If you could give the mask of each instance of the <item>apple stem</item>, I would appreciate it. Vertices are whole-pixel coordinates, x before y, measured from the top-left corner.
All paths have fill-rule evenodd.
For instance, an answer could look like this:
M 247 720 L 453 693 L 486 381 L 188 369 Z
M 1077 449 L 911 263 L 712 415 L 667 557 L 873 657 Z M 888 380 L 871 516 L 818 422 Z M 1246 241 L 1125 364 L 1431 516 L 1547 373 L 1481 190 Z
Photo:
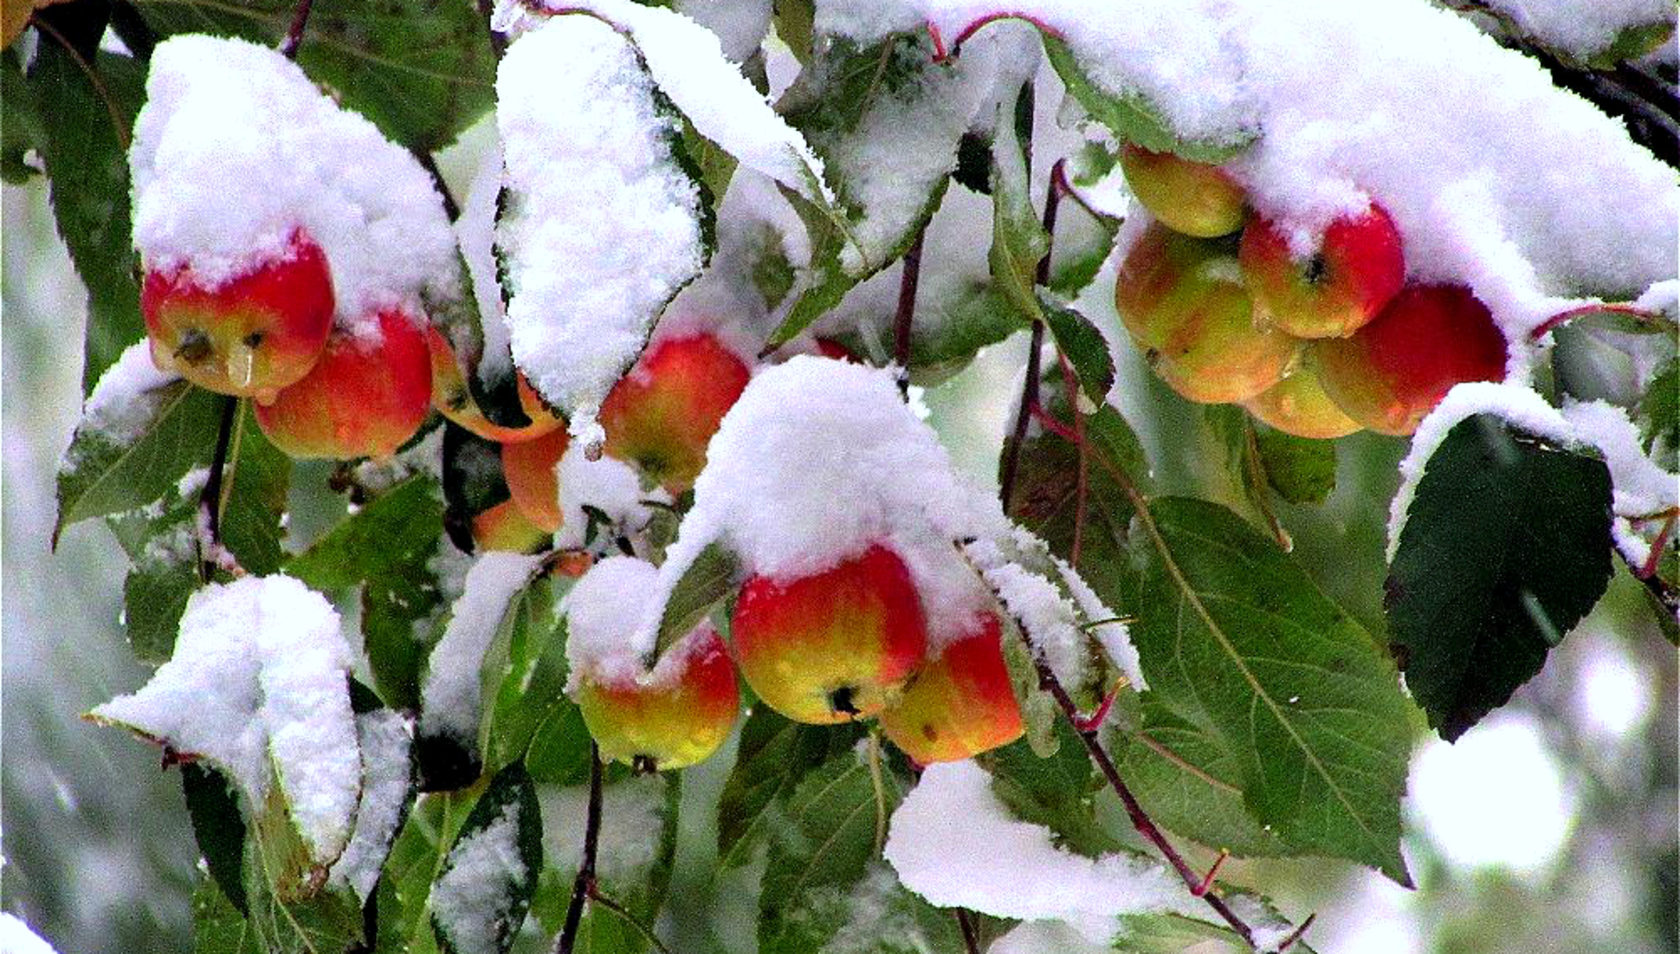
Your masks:
M 288 59 L 295 60 L 312 10 L 313 0 L 299 0 L 287 33 L 278 47 L 278 52 Z
M 201 579 L 209 583 L 220 561 L 214 555 L 220 548 L 220 520 L 224 499 L 223 484 L 233 429 L 241 403 L 237 397 L 228 396 L 223 398 L 223 404 L 216 442 L 206 481 L 201 493 L 200 506 L 206 531 L 200 567 Z
M 554 954 L 573 954 L 586 901 L 595 895 L 595 875 L 597 851 L 600 831 L 603 795 L 602 790 L 603 767 L 598 744 L 592 741 L 589 789 L 582 856 L 562 930 L 553 949 Z
M 911 353 L 911 333 L 920 273 L 922 254 L 926 228 L 925 222 L 904 257 L 894 327 L 894 362 L 897 367 L 896 374 L 901 395 L 907 398 L 908 394 Z

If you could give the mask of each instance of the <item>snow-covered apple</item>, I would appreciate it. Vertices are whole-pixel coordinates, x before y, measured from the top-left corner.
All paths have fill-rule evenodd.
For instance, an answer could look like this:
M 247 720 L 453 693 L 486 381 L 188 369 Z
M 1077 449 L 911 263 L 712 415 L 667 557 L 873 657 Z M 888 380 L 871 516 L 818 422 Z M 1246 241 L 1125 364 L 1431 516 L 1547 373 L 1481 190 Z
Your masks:
M 732 636 L 738 665 L 750 686 L 771 708 L 796 721 L 821 724 L 843 722 L 876 714 L 889 706 L 920 663 L 926 649 L 926 623 L 919 595 L 905 562 L 890 549 L 878 545 L 827 570 L 787 581 L 754 576 L 742 587 L 733 618 Z
M 1185 159 L 1171 153 L 1151 151 L 1129 143 L 1121 152 L 1119 161 L 1132 192 L 1156 219 L 1173 230 L 1190 236 L 1209 238 L 1227 235 L 1243 227 L 1246 212 L 1246 195 L 1241 186 L 1218 166 Z
M 1296 436 L 1317 439 L 1331 439 L 1351 434 L 1361 429 L 1361 425 L 1341 410 L 1326 392 L 1316 368 L 1304 362 L 1274 386 L 1242 404 L 1256 418 L 1277 429 Z
M 503 474 L 513 501 L 533 524 L 550 534 L 558 531 L 563 521 L 558 498 L 559 487 L 556 468 L 569 443 L 567 432 L 561 428 L 533 440 L 505 443 L 501 447 Z
M 669 649 L 649 673 L 605 675 L 588 672 L 581 674 L 571 694 L 604 758 L 628 763 L 639 762 L 660 770 L 681 768 L 703 760 L 715 752 L 728 737 L 738 713 L 739 693 L 735 671 L 725 644 L 711 624 L 703 624 Z
M 1002 651 L 1000 625 L 996 616 L 989 613 L 979 618 L 970 632 L 945 646 L 938 656 L 925 663 L 904 690 L 899 702 L 881 713 L 879 720 L 886 737 L 917 762 L 923 764 L 964 759 L 1013 741 L 1023 733 L 1023 723 Z
M 442 331 L 434 327 L 428 335 L 432 376 L 432 403 L 444 417 L 480 437 L 505 444 L 534 440 L 562 427 L 566 421 L 548 408 L 521 374 L 515 379 L 521 408 L 531 423 L 518 427 L 498 425 L 489 421 L 476 403 L 457 363 L 453 348 Z
M 1368 429 L 1391 435 L 1408 436 L 1454 385 L 1465 382 L 1503 380 L 1508 357 L 1507 342 L 1485 305 L 1462 285 L 1420 285 L 1404 288 L 1374 320 L 1350 338 L 1319 341 L 1313 347 L 1326 392 L 1347 415 Z
M 1374 201 L 1361 214 L 1338 218 L 1328 226 L 1318 247 L 1303 258 L 1294 255 L 1284 229 L 1270 219 L 1258 219 L 1245 228 L 1238 253 L 1249 288 L 1261 316 L 1292 336 L 1312 338 L 1346 337 L 1368 323 L 1401 288 L 1406 272 L 1400 234 L 1388 212 Z
M 140 301 L 156 366 L 218 393 L 268 400 L 279 390 L 298 381 L 314 366 L 327 342 L 335 307 L 332 279 L 325 253 L 306 231 L 297 229 L 282 256 L 256 264 L 230 280 L 212 284 L 203 280 L 189 263 L 165 270 L 147 269 L 143 282 Z
M 317 364 L 301 379 L 278 392 L 270 404 L 256 404 L 256 420 L 272 442 L 291 457 L 340 459 L 388 457 L 417 432 L 430 410 L 431 374 L 425 336 L 418 319 L 399 309 L 388 309 L 375 315 L 376 328 L 336 331 L 331 335 Z
M 646 477 L 676 495 L 689 489 L 704 466 L 707 445 L 723 417 L 745 388 L 751 374 L 746 363 L 714 336 L 705 334 L 656 341 L 623 379 L 613 389 L 602 406 L 599 418 L 606 432 L 605 453 L 638 466 Z

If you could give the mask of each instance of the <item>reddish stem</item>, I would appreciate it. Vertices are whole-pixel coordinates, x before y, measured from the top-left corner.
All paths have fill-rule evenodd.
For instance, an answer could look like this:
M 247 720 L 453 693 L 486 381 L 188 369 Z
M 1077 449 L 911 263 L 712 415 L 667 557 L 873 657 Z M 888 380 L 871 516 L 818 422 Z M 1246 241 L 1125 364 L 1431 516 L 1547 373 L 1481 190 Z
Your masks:
M 1653 321 L 1661 318 L 1660 314 L 1625 303 L 1601 303 L 1574 307 L 1553 315 L 1529 333 L 1531 340 L 1537 341 L 1564 324 L 1586 315 L 1602 312 L 1608 312 L 1627 315 L 1643 321 Z
M 948 48 L 937 25 L 930 21 L 925 24 L 934 48 L 934 62 L 942 62 L 960 54 L 961 45 L 985 26 L 993 22 L 1004 19 L 1019 19 L 1031 23 L 1043 34 L 1058 39 L 1062 38 L 1061 32 L 1035 16 L 1023 12 L 1002 11 L 986 15 L 973 21 L 963 28 Z
M 1641 567 L 1635 569 L 1635 574 L 1639 579 L 1644 580 L 1653 578 L 1657 571 L 1663 551 L 1670 536 L 1675 530 L 1677 519 L 1680 519 L 1680 511 L 1675 511 L 1668 516 L 1651 546 L 1650 552 Z
M 918 232 L 910 248 L 904 258 L 894 326 L 894 361 L 898 368 L 898 382 L 901 396 L 908 397 L 909 377 L 911 354 L 911 335 L 926 226 Z
M 1088 447 L 1084 433 L 1083 416 L 1079 414 L 1076 405 L 1079 385 L 1074 371 L 1066 355 L 1058 350 L 1057 356 L 1062 370 L 1064 387 L 1073 413 L 1075 444 L 1078 454 L 1078 464 L 1076 490 L 1076 504 L 1074 534 L 1070 552 L 1070 563 L 1077 571 L 1082 551 L 1083 527 L 1086 521 L 1088 497 Z
M 1204 876 L 1200 884 L 1191 890 L 1193 896 L 1200 898 L 1208 894 L 1214 884 L 1218 873 L 1230 856 L 1229 851 L 1221 848 L 1219 855 Z
M 295 60 L 312 10 L 313 0 L 299 0 L 286 36 L 282 40 L 277 51 L 288 59 Z
M 574 883 L 571 897 L 563 927 L 554 947 L 554 954 L 573 954 L 585 903 L 595 892 L 596 861 L 601 822 L 603 794 L 602 787 L 603 768 L 598 745 L 591 741 L 591 769 L 582 859 Z

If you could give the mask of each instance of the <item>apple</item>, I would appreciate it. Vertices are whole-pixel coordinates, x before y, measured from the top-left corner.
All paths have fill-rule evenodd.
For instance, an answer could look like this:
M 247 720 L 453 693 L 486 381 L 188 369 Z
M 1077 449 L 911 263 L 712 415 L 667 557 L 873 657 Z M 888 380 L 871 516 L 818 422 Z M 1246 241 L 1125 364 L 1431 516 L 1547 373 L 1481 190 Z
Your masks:
M 650 347 L 627 375 L 614 387 L 601 407 L 599 419 L 606 432 L 605 453 L 638 467 L 646 478 L 661 485 L 674 496 L 690 489 L 705 463 L 705 449 L 723 417 L 747 385 L 751 373 L 745 361 L 709 334 L 661 340 Z
M 1293 256 L 1284 232 L 1270 220 L 1260 219 L 1250 224 L 1242 235 L 1238 257 L 1259 311 L 1282 331 L 1301 338 L 1347 337 L 1372 320 L 1401 288 L 1406 273 L 1400 234 L 1386 210 L 1373 201 L 1362 214 L 1335 219 L 1328 227 L 1317 250 L 1302 261 Z
M 377 313 L 379 336 L 376 341 L 352 332 L 334 331 L 316 365 L 301 379 L 278 392 L 270 404 L 256 404 L 256 418 L 263 431 L 278 448 L 293 458 L 351 459 L 360 457 L 387 458 L 416 433 L 430 411 L 431 375 L 427 346 L 419 320 L 395 308 Z
M 1344 436 L 1360 430 L 1362 426 L 1341 410 L 1326 392 L 1316 367 L 1301 366 L 1263 393 L 1244 402 L 1243 406 L 1252 415 L 1272 427 L 1289 434 L 1305 438 L 1328 439 Z
M 301 227 L 293 234 L 285 253 L 225 282 L 212 285 L 203 281 L 190 264 L 164 271 L 148 270 L 144 275 L 140 302 L 155 365 L 161 370 L 173 372 L 202 387 L 224 394 L 268 400 L 280 389 L 303 379 L 319 358 L 331 332 L 335 303 L 330 271 L 324 251 Z
M 1002 651 L 1000 625 L 995 615 L 985 614 L 970 633 L 947 645 L 939 656 L 925 663 L 904 691 L 898 703 L 882 712 L 878 720 L 888 739 L 919 764 L 961 760 L 1014 741 L 1023 734 L 1023 723 Z
M 1371 430 L 1400 437 L 1412 434 L 1420 422 L 1454 385 L 1465 382 L 1503 380 L 1508 357 L 1507 343 L 1486 306 L 1462 285 L 1420 285 L 1404 288 L 1374 320 L 1350 338 L 1316 341 L 1314 352 L 1326 392 L 1349 417 Z
M 1299 341 L 1257 321 L 1232 243 L 1186 238 L 1154 222 L 1129 250 L 1117 276 L 1116 307 L 1127 329 L 1162 378 L 1185 398 L 1204 403 L 1240 401 L 1256 396 L 1280 380 L 1298 353 Z
M 737 663 L 751 688 L 772 708 L 795 721 L 817 724 L 839 723 L 877 714 L 891 704 L 922 660 L 926 645 L 925 621 L 918 591 L 901 557 L 878 544 L 828 570 L 783 582 L 756 575 L 744 583 L 734 612 L 732 633 Z
M 559 488 L 556 468 L 569 443 L 567 432 L 563 429 L 558 429 L 532 440 L 502 444 L 501 451 L 504 478 L 514 502 L 531 522 L 549 534 L 557 533 L 562 523 L 562 516 L 558 499 Z
M 584 672 L 572 694 L 588 729 L 606 759 L 647 765 L 658 770 L 675 769 L 698 763 L 713 754 L 729 736 L 739 709 L 739 692 L 735 671 L 723 640 L 709 624 L 704 624 L 669 649 L 650 674 L 605 676 Z
M 476 403 L 456 361 L 455 353 L 446 336 L 435 327 L 430 330 L 427 341 L 430 350 L 432 375 L 432 404 L 448 419 L 479 437 L 505 444 L 534 440 L 550 433 L 564 425 L 564 418 L 549 409 L 521 373 L 515 381 L 521 407 L 530 422 L 520 428 L 493 424 L 483 413 Z
M 1121 152 L 1119 161 L 1132 192 L 1153 216 L 1170 229 L 1189 236 L 1211 238 L 1229 234 L 1244 226 L 1246 197 L 1241 186 L 1218 166 L 1185 159 L 1169 153 L 1152 151 L 1128 143 Z
M 471 521 L 471 535 L 476 552 L 497 551 L 519 553 L 536 553 L 551 543 L 552 535 L 535 524 L 510 497 L 474 516 Z

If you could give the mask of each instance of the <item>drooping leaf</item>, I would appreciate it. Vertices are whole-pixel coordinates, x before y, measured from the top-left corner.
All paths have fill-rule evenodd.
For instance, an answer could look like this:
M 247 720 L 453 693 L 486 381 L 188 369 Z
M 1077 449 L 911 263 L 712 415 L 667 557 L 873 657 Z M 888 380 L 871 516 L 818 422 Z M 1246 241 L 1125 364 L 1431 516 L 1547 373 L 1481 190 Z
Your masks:
M 282 542 L 285 532 L 283 516 L 286 508 L 292 465 L 292 460 L 271 443 L 261 431 L 249 402 L 243 402 L 236 425 L 223 478 L 226 496 L 220 520 L 221 540 L 248 573 L 264 575 L 278 571 L 285 558 Z
M 732 593 L 740 568 L 738 558 L 720 543 L 714 542 L 701 550 L 675 585 L 661 615 L 654 655 L 659 656 L 670 646 L 694 629 L 712 609 Z
M 1042 317 L 1036 288 L 1039 263 L 1050 250 L 1050 237 L 1043 227 L 1031 201 L 1027 151 L 1031 138 L 1031 84 L 1022 84 L 1000 103 L 992 146 L 990 189 L 993 202 L 993 235 L 988 257 L 993 283 L 1027 323 Z
M 1048 827 L 1069 850 L 1093 858 L 1116 850 L 1120 843 L 1101 826 L 1095 816 L 1095 798 L 1107 783 L 1098 775 L 1083 744 L 1074 735 L 1072 729 L 1058 711 L 1054 729 L 1058 742 L 1054 754 L 1042 758 L 1023 740 L 981 755 L 977 760 L 992 777 L 992 790 L 1019 819 Z
M 459 948 L 454 941 L 466 932 L 503 954 L 511 948 L 529 907 L 543 863 L 542 813 L 534 784 L 522 765 L 516 762 L 496 774 L 463 823 L 431 889 L 431 920 L 439 945 L 446 954 L 464 954 L 481 948 Z M 504 841 L 511 845 L 518 858 L 508 858 Z
M 214 768 L 188 762 L 181 764 L 183 788 L 196 842 L 218 893 L 242 916 L 248 911 L 242 868 L 246 825 L 240 809 L 236 791 L 223 774 Z
M 1072 308 L 1041 295 L 1039 299 L 1040 313 L 1058 348 L 1074 369 L 1080 389 L 1091 406 L 1102 407 L 1115 378 L 1115 365 L 1106 340 L 1090 319 Z
M 1208 733 L 1237 759 L 1237 780 L 1249 813 L 1301 851 L 1347 858 L 1376 867 L 1398 882 L 1410 883 L 1399 849 L 1399 799 L 1404 790 L 1409 740 L 1405 705 L 1393 671 L 1368 634 L 1331 600 L 1274 544 L 1228 510 L 1211 503 L 1180 498 L 1154 500 L 1131 541 L 1137 573 L 1133 598 L 1124 604 L 1138 617 L 1131 629 L 1154 699 L 1177 717 Z
M 1444 739 L 1455 740 L 1540 670 L 1548 653 L 1598 601 L 1610 579 L 1611 483 L 1603 461 L 1549 443 L 1515 429 L 1491 415 L 1476 415 L 1455 425 L 1427 463 L 1406 516 L 1386 585 L 1390 640 L 1406 674 L 1407 687 Z
M 541 578 L 522 591 L 508 607 L 480 667 L 480 679 L 484 712 L 479 729 L 479 747 L 487 770 L 494 771 L 525 756 L 537 732 L 575 706 L 563 691 L 567 676 L 565 622 L 555 619 L 553 587 Z M 586 735 L 573 741 L 581 745 L 585 759 L 589 749 Z
M 1269 485 L 1283 499 L 1292 503 L 1322 503 L 1334 488 L 1336 476 L 1336 446 L 1332 441 L 1301 438 L 1256 422 L 1253 427 L 1255 445 Z

